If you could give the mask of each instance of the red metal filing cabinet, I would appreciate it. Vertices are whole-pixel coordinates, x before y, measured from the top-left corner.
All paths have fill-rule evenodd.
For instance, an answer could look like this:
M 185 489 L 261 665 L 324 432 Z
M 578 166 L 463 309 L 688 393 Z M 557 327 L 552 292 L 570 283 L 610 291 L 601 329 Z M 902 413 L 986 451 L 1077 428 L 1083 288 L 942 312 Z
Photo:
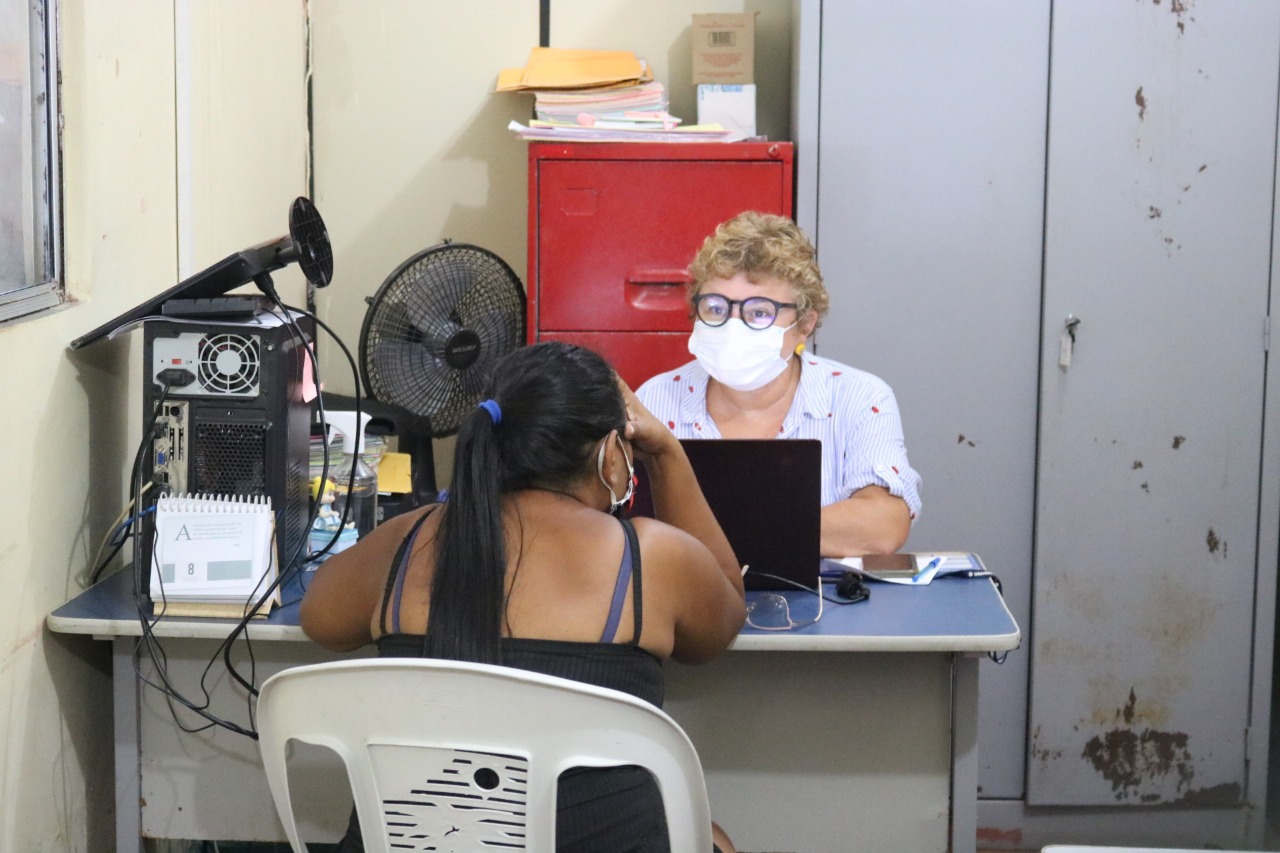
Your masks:
M 633 388 L 649 377 L 691 360 L 686 343 L 691 326 L 685 294 L 687 267 L 702 242 L 719 223 L 746 209 L 792 216 L 793 203 L 793 151 L 791 143 L 533 143 L 529 144 L 528 341 L 563 340 L 589 347 L 609 359 Z

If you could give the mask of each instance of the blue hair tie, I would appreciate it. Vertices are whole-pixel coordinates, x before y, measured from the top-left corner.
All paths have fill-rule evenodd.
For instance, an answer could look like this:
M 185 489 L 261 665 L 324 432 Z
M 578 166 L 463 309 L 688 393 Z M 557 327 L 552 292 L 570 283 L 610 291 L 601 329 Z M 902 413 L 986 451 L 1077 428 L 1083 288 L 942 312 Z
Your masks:
M 502 420 L 502 415 L 501 410 L 497 402 L 492 399 L 487 399 L 479 403 L 479 407 L 485 410 L 489 415 L 494 425 L 500 424 Z

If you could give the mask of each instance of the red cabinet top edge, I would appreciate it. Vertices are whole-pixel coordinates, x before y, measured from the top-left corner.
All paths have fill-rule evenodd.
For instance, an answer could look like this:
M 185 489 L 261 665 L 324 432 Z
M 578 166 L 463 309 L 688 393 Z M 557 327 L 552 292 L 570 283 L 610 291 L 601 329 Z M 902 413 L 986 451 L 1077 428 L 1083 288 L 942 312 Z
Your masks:
M 590 143 L 528 142 L 530 160 L 544 159 L 605 160 L 621 159 L 632 160 L 765 160 L 772 159 L 782 162 L 790 162 L 793 157 L 793 142 L 704 142 L 672 143 L 642 142 L 594 142 Z

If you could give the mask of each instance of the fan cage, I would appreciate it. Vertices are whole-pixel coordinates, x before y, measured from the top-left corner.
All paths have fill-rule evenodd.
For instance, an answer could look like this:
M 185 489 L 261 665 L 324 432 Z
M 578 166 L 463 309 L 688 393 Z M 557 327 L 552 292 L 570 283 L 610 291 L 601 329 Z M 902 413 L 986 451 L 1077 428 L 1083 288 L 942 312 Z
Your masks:
M 241 395 L 257 394 L 261 364 L 260 342 L 256 336 L 224 333 L 206 336 L 200 339 L 198 347 L 198 380 L 203 389 L 214 394 Z
M 366 314 L 360 341 L 362 378 L 370 396 L 382 402 L 397 405 L 427 420 L 433 438 L 456 434 L 464 415 L 475 407 L 489 371 L 500 358 L 525 342 L 526 301 L 522 284 L 510 266 L 492 252 L 473 245 L 446 242 L 411 256 L 388 277 L 372 300 Z

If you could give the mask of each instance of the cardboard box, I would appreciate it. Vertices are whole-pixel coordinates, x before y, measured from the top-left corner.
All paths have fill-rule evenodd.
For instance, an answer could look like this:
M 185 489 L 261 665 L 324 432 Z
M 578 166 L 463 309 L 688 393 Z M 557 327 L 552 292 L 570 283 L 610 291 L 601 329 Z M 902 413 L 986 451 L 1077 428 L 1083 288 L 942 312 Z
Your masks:
M 754 83 L 754 39 L 755 13 L 734 14 L 696 14 L 692 16 L 692 84 L 728 84 L 741 85 Z
M 716 123 L 727 129 L 742 134 L 743 138 L 756 137 L 756 84 L 733 85 L 711 84 L 698 84 L 697 89 L 697 121 L 698 125 Z

